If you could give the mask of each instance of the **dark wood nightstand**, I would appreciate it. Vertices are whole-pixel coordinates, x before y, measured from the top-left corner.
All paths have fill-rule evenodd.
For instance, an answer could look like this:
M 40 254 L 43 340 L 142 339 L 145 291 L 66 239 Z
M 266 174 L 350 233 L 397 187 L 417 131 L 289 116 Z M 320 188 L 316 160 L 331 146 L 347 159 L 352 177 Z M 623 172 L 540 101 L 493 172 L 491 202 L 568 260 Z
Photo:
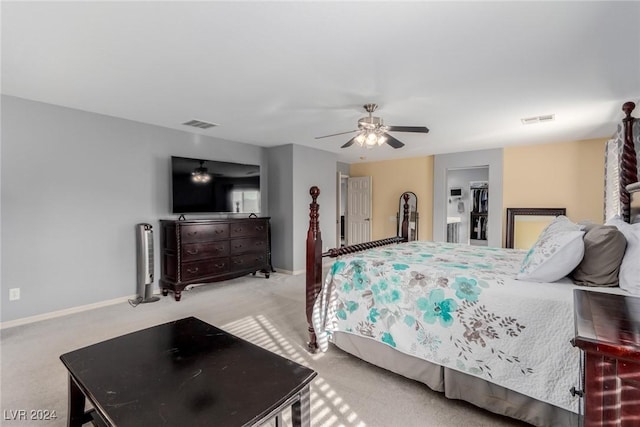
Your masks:
M 572 343 L 583 351 L 583 391 L 571 391 L 584 397 L 583 425 L 588 427 L 603 426 L 620 426 L 625 427 L 640 426 L 640 298 L 623 295 L 616 295 L 593 291 L 574 290 L 575 337 Z

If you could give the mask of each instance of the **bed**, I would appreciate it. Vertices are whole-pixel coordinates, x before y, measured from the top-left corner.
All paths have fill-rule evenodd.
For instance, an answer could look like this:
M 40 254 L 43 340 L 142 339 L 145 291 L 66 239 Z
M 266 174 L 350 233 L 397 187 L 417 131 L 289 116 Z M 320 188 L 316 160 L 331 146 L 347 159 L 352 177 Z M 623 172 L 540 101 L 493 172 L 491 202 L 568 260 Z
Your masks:
M 310 228 L 307 237 L 307 319 L 309 326 L 309 351 L 326 351 L 330 343 L 349 353 L 375 365 L 419 381 L 453 399 L 461 399 L 485 409 L 539 426 L 579 426 L 581 375 L 581 353 L 570 344 L 574 336 L 573 289 L 580 288 L 567 278 L 549 283 L 515 279 L 528 251 L 423 241 L 407 241 L 407 235 L 322 252 L 322 242 L 318 222 L 320 189 L 311 187 Z M 323 279 L 322 257 L 337 257 Z M 590 288 L 600 292 L 626 293 L 618 287 Z

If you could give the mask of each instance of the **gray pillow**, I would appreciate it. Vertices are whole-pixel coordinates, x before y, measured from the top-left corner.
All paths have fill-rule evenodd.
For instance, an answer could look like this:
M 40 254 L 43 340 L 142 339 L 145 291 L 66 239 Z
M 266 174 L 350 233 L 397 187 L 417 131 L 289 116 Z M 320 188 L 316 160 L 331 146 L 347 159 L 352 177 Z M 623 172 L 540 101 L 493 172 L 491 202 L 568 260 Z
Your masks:
M 618 275 L 620 267 L 626 248 L 626 240 L 623 234 L 614 226 L 607 226 L 603 225 L 589 224 L 586 228 L 586 232 L 584 236 L 585 249 L 584 256 L 581 262 L 574 270 L 571 274 L 574 283 L 578 285 L 587 286 L 618 286 Z

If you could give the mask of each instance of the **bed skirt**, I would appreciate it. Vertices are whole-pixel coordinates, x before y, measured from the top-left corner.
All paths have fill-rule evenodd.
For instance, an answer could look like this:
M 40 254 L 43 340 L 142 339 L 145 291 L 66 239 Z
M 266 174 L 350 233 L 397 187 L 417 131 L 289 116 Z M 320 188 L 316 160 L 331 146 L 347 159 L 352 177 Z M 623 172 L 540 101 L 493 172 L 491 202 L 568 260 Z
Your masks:
M 569 411 L 510 390 L 458 371 L 446 368 L 397 351 L 390 347 L 369 339 L 346 333 L 334 332 L 332 342 L 341 349 L 359 358 L 377 366 L 425 384 L 435 391 L 443 392 L 447 398 L 463 400 L 489 411 L 523 421 L 538 426 L 560 427 L 579 426 L 579 415 Z

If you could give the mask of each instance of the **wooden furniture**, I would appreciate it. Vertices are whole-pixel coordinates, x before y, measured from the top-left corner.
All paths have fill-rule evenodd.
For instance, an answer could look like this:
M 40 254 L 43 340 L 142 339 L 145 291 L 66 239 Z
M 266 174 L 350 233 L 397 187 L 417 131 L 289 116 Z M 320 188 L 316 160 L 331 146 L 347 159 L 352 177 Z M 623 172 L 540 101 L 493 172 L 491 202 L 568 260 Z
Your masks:
M 406 242 L 408 237 L 408 229 L 406 216 L 403 219 L 402 235 L 394 237 L 353 245 L 335 248 L 323 253 L 322 250 L 322 241 L 319 223 L 319 206 L 317 199 L 320 193 L 320 189 L 316 186 L 312 186 L 309 191 L 313 201 L 310 205 L 310 217 L 309 226 L 306 243 L 306 314 L 308 326 L 309 337 L 309 341 L 307 345 L 309 351 L 315 353 L 318 349 L 315 333 L 312 324 L 312 315 L 314 302 L 319 293 L 322 282 L 322 257 L 337 257 L 341 255 L 357 252 L 363 250 L 395 243 Z M 409 212 L 408 204 L 404 208 L 405 215 Z
M 604 199 L 605 205 L 604 214 L 605 220 L 619 214 L 625 222 L 634 222 L 631 215 L 631 199 L 628 186 L 638 182 L 640 174 L 640 165 L 637 154 L 640 149 L 640 121 L 630 115 L 636 106 L 634 102 L 625 102 L 622 107 L 625 117 L 610 140 L 605 143 L 605 151 Z
M 638 182 L 638 163 L 633 134 L 633 127 L 636 119 L 630 115 L 635 108 L 635 103 L 631 102 L 627 102 L 623 104 L 622 109 L 625 114 L 623 121 L 624 131 L 624 143 L 621 156 L 620 171 L 619 196 L 622 207 L 622 217 L 627 222 L 631 222 L 631 216 L 630 212 L 631 206 L 631 201 L 630 194 L 626 187 L 631 184 Z
M 319 205 L 316 200 L 320 194 L 320 189 L 316 186 L 312 186 L 309 191 L 313 201 L 310 205 L 310 217 L 309 226 L 306 243 L 306 312 L 309 336 L 308 350 L 313 353 L 318 350 L 315 333 L 312 324 L 312 315 L 314 302 L 319 293 L 322 282 L 322 257 L 334 257 L 380 246 L 407 241 L 406 226 L 402 227 L 402 235 L 400 236 L 332 249 L 326 252 L 322 253 L 322 241 L 319 223 Z M 409 210 L 405 205 L 405 213 Z M 405 219 L 403 219 L 403 224 L 407 224 Z
M 169 291 L 173 291 L 176 302 L 180 300 L 182 292 L 187 285 L 216 282 L 262 271 L 268 279 L 271 271 L 269 221 L 269 217 L 254 218 L 196 220 L 161 220 L 161 278 L 159 282 L 163 295 L 167 295 Z
M 349 333 L 335 332 L 332 337 L 335 346 L 372 364 L 423 383 L 433 390 L 442 392 L 450 399 L 464 400 L 489 411 L 525 421 L 535 425 L 578 426 L 578 414 L 563 408 L 501 386 L 481 378 L 397 351 L 389 345 Z M 312 187 L 310 191 L 311 196 L 309 229 L 307 234 L 306 311 L 309 333 L 308 351 L 313 352 L 318 351 L 318 341 L 312 325 L 313 307 L 322 289 L 322 258 L 326 256 L 333 257 L 347 254 L 392 243 L 404 242 L 404 237 L 385 239 L 344 248 L 335 248 L 322 253 L 322 240 L 319 228 L 319 206 L 317 202 L 320 191 L 317 187 Z M 566 335 L 567 343 L 572 336 L 569 325 Z M 567 302 L 567 312 L 570 316 L 571 304 Z M 576 365 L 576 378 L 579 369 Z M 567 391 L 570 386 L 564 387 Z
M 273 417 L 280 426 L 280 414 L 291 406 L 293 426 L 310 426 L 310 383 L 316 374 L 313 370 L 261 348 L 193 317 L 189 317 L 128 334 L 64 354 L 60 358 L 69 372 L 69 403 L 68 426 L 80 426 L 97 418 L 98 425 L 125 426 L 198 426 L 213 425 L 236 426 L 260 425 Z M 85 413 L 85 403 L 88 398 L 94 409 Z
M 609 426 L 631 427 L 640 425 L 640 298 L 623 295 L 616 295 L 584 290 L 574 290 L 575 327 L 576 331 L 573 345 L 579 347 L 584 354 L 583 390 L 572 389 L 572 393 L 580 395 L 584 398 L 584 427 Z
M 399 210 L 397 214 L 397 232 L 399 236 L 407 236 L 407 241 L 411 241 L 418 240 L 418 225 L 419 215 L 417 211 L 417 196 L 412 192 L 406 192 L 401 195 L 399 203 Z
M 506 241 L 505 248 L 515 248 L 515 236 L 516 222 L 519 217 L 527 217 L 536 216 L 552 216 L 556 217 L 562 215 L 566 215 L 566 208 L 507 208 L 506 213 Z

